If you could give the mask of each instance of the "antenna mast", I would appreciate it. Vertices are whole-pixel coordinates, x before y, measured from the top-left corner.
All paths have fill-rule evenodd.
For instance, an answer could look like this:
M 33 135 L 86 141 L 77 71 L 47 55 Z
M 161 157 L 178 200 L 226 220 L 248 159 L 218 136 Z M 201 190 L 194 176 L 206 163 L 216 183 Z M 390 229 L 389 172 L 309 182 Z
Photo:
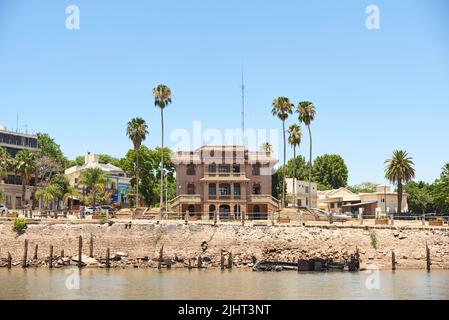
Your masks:
M 242 102 L 241 111 L 241 144 L 244 145 L 244 139 L 245 121 L 244 113 L 245 107 L 245 98 L 244 91 L 245 89 L 244 82 L 243 65 L 242 68 L 242 74 L 241 91 L 242 89 L 241 96 L 241 100 L 242 98 L 241 104 Z

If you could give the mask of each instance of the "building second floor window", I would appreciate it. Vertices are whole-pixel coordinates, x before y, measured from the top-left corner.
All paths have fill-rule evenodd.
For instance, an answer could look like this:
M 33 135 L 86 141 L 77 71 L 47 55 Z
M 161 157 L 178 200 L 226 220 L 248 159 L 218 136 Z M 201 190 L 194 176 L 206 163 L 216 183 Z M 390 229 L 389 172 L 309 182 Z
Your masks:
M 239 183 L 235 183 L 237 184 L 234 184 L 234 195 L 241 195 L 241 187 Z
M 230 189 L 230 185 L 228 184 L 220 184 L 219 187 L 220 195 L 229 195 L 231 194 Z
M 233 173 L 240 173 L 240 165 L 238 164 L 234 164 L 232 169 Z
M 196 173 L 196 166 L 193 164 L 188 164 L 187 167 L 187 175 L 195 175 Z
M 215 173 L 216 171 L 216 164 L 214 163 L 210 164 L 209 164 L 208 168 L 208 172 L 211 173 Z
M 193 183 L 189 183 L 187 186 L 187 194 L 191 195 L 195 194 L 195 185 Z
M 209 184 L 209 195 L 216 195 L 216 184 Z
M 253 186 L 252 193 L 255 195 L 260 195 L 261 193 L 261 185 L 259 183 L 255 183 Z
M 260 163 L 257 163 L 253 165 L 252 168 L 252 175 L 254 176 L 258 176 L 260 175 L 260 171 L 261 165 Z
M 218 169 L 219 173 L 230 173 L 230 165 L 224 164 L 220 165 L 219 165 Z

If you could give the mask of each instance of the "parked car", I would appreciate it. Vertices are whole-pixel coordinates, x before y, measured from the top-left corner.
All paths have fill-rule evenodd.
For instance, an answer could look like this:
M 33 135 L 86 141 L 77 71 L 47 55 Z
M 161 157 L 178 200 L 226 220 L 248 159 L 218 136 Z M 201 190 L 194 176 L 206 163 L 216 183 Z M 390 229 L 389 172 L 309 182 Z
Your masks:
M 0 214 L 3 215 L 8 213 L 8 209 L 5 205 L 1 205 L 0 203 Z
M 99 206 L 98 209 L 98 210 L 103 211 L 113 212 L 114 211 L 114 207 L 110 205 L 101 205 L 103 206 Z
M 85 207 L 84 210 L 84 214 L 93 214 L 94 212 L 94 207 Z

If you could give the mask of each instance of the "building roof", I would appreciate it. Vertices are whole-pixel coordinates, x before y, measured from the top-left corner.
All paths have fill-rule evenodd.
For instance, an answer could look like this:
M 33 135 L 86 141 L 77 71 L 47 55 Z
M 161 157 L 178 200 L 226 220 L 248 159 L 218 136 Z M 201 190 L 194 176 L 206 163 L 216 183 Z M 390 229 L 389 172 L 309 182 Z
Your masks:
M 85 158 L 85 164 L 84 164 L 80 166 L 74 166 L 69 168 L 65 170 L 65 174 L 70 174 L 91 168 L 98 168 L 102 170 L 104 172 L 112 174 L 117 174 L 124 173 L 124 171 L 120 168 L 111 164 L 105 164 L 99 163 L 98 159 L 99 159 L 98 155 L 88 154 Z
M 205 145 L 191 151 L 179 151 L 175 152 L 171 159 L 174 164 L 201 164 L 222 163 L 226 163 L 230 164 L 235 163 L 239 164 L 248 163 L 254 164 L 258 162 L 263 163 L 269 163 L 274 164 L 278 162 L 278 160 L 274 158 L 272 152 L 260 151 L 249 151 L 244 145 Z M 225 155 L 223 160 L 223 151 Z
M 341 201 L 356 201 L 361 200 L 359 196 L 348 189 L 344 187 L 340 187 L 342 188 L 329 190 L 322 191 L 318 191 L 318 195 L 320 199 L 335 199 Z

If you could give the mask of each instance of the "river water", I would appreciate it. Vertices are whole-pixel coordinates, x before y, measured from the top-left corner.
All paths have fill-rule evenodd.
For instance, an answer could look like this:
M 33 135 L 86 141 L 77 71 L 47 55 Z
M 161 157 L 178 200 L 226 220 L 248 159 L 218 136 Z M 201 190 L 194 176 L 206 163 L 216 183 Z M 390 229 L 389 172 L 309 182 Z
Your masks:
M 79 272 L 76 268 L 68 269 L 30 269 L 24 270 L 16 268 L 12 270 L 0 269 L 0 299 L 71 299 L 141 299 L 158 300 L 184 299 L 191 300 L 228 299 L 237 300 L 264 299 L 274 300 L 283 299 L 289 300 L 304 299 L 449 299 L 449 271 L 433 271 L 429 273 L 423 270 L 409 271 L 362 271 L 358 273 L 339 272 L 319 273 L 299 273 L 291 271 L 261 273 L 241 270 L 224 271 L 214 270 L 168 270 L 160 271 L 149 269 L 85 269 Z

